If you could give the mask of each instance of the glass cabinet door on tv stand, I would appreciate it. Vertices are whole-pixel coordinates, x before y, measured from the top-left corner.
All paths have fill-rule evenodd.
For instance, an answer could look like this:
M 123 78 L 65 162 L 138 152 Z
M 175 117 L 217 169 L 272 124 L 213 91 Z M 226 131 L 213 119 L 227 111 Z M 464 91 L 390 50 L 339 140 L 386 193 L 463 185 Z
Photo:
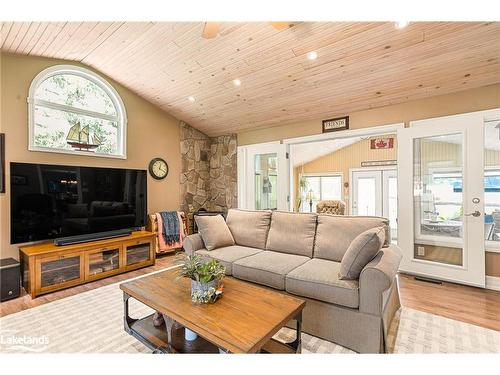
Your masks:
M 85 280 L 91 280 L 101 278 L 120 272 L 123 262 L 122 248 L 120 244 L 112 245 L 106 247 L 101 247 L 94 249 L 85 251 Z
M 84 280 L 84 267 L 83 254 L 79 252 L 63 254 L 61 255 L 54 255 L 38 258 L 36 261 L 37 276 L 36 283 L 36 289 L 40 292 L 45 292 L 79 284 Z
M 154 255 L 153 253 L 154 249 L 152 241 L 144 240 L 138 240 L 134 241 L 130 241 L 123 243 L 124 256 L 125 262 L 125 267 L 128 269 L 132 269 L 141 267 L 149 263 L 153 260 Z

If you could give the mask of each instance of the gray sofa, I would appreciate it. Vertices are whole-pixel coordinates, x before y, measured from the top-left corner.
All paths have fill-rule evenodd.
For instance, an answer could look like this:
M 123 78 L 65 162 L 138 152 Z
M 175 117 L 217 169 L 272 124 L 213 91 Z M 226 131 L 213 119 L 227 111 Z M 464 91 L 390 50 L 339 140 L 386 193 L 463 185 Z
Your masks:
M 184 247 L 187 254 L 196 254 L 219 260 L 226 268 L 227 275 L 276 289 L 299 297 L 307 301 L 303 314 L 303 331 L 362 353 L 374 353 L 385 352 L 387 333 L 391 322 L 400 305 L 396 274 L 401 260 L 401 250 L 390 243 L 390 231 L 387 219 L 378 217 L 342 216 L 323 214 L 307 214 L 272 211 L 249 211 L 230 209 L 226 221 L 235 241 L 235 245 L 207 251 L 200 234 L 194 234 L 185 238 Z M 386 240 L 383 247 L 363 269 L 358 280 L 341 280 L 338 276 L 341 260 L 349 245 L 357 235 L 368 229 L 381 226 L 386 229 Z

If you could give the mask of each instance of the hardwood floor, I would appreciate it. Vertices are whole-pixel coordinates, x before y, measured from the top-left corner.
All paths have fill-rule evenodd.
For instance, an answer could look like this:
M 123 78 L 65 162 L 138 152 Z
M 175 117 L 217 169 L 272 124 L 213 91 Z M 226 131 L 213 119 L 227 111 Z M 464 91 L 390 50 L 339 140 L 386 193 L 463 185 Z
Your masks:
M 500 331 L 500 292 L 444 282 L 440 285 L 415 280 L 412 276 L 402 274 L 399 276 L 400 284 L 401 302 L 403 306 L 461 321 Z M 176 256 L 169 255 L 157 258 L 155 266 L 149 267 L 118 275 L 90 283 L 47 294 L 34 299 L 25 294 L 19 298 L 9 301 L 0 304 L 0 316 L 4 316 L 83 292 L 138 276 L 150 273 L 173 265 Z
M 467 286 L 445 282 L 439 285 L 417 280 L 412 275 L 399 274 L 401 303 L 403 306 L 480 326 L 500 331 L 500 292 L 496 291 Z
M 96 281 L 43 295 L 33 299 L 22 290 L 22 296 L 16 299 L 0 303 L 0 317 L 4 316 L 24 310 L 47 303 L 84 292 L 90 290 L 115 283 L 163 269 L 173 265 L 176 259 L 175 255 L 166 255 L 157 258 L 154 266 L 144 268 L 121 274 Z

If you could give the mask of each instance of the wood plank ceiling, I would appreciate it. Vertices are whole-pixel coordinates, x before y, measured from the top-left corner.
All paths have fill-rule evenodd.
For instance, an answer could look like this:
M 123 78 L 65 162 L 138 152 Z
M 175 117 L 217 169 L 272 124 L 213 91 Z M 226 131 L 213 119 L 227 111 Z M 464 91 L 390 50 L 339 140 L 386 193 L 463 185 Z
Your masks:
M 0 32 L 1 51 L 30 55 L 51 57 L 76 61 L 92 66 L 178 118 L 212 136 L 263 127 L 348 114 L 352 112 L 496 83 L 500 82 L 500 22 L 430 22 L 412 23 L 404 29 L 396 29 L 392 23 L 331 23 L 301 22 L 279 32 L 268 23 L 222 23 L 218 37 L 208 40 L 201 37 L 203 23 L 127 22 L 2 22 Z M 306 58 L 309 51 L 316 51 L 319 57 L 312 62 Z M 241 79 L 241 86 L 234 86 L 233 79 Z M 194 102 L 187 100 L 191 95 L 195 98 Z

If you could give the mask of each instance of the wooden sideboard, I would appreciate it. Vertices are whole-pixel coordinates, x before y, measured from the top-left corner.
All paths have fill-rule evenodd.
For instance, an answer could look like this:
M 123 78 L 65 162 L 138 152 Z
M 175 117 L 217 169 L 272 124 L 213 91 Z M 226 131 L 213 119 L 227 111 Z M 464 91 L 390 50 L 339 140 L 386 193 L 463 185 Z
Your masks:
M 155 250 L 155 234 L 147 231 L 137 231 L 127 236 L 116 238 L 100 240 L 63 246 L 56 246 L 52 242 L 20 247 L 20 256 L 23 288 L 34 298 L 39 295 L 92 281 L 154 264 L 156 255 Z

